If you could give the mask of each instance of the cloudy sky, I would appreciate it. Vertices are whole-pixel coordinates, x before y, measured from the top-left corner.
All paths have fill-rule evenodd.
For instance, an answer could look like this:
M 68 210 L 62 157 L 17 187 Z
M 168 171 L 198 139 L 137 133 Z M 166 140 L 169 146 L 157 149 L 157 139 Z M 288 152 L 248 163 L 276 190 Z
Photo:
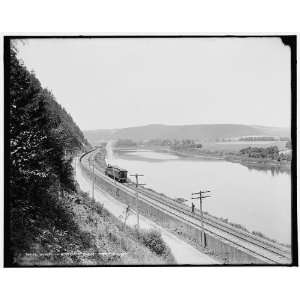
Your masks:
M 284 45 L 279 38 L 225 38 L 173 39 L 31 39 L 19 44 L 19 56 L 30 70 L 34 70 L 42 85 L 52 91 L 58 102 L 66 108 L 76 122 L 83 130 L 90 129 L 119 128 L 150 124 L 198 124 L 219 123 L 246 124 L 289 127 L 290 121 L 290 48 Z

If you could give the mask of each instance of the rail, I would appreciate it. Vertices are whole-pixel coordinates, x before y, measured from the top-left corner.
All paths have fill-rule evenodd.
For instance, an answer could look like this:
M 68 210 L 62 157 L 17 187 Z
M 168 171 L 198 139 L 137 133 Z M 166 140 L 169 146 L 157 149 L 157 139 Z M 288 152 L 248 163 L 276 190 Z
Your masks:
M 278 246 L 255 236 L 251 233 L 243 232 L 227 224 L 224 224 L 219 221 L 206 217 L 203 219 L 205 225 L 203 229 L 207 232 L 232 244 L 240 248 L 244 249 L 266 261 L 277 264 L 279 263 L 286 264 L 290 263 L 290 257 L 288 251 L 283 249 L 278 245 Z M 171 199 L 169 201 L 168 197 L 156 195 L 156 193 L 143 188 L 137 188 L 141 196 L 141 200 L 159 209 L 196 227 L 202 229 L 200 224 L 195 223 L 195 221 L 200 221 L 200 216 L 191 212 L 187 208 Z M 122 190 L 132 196 L 135 196 L 136 189 L 126 184 L 117 183 L 110 178 L 102 174 L 103 168 L 96 168 L 97 170 L 96 176 L 100 177 L 108 183 L 115 184 Z M 206 226 L 209 226 L 218 230 L 241 241 L 248 243 L 250 245 L 246 246 L 239 242 L 235 241 L 231 238 L 225 237 L 224 235 L 210 229 Z M 277 257 L 270 258 L 270 256 L 260 253 L 258 251 L 251 249 L 251 245 L 262 249 L 267 252 L 270 252 Z M 82 162 L 82 158 L 96 150 L 94 149 L 81 156 L 80 161 L 84 168 L 86 168 Z

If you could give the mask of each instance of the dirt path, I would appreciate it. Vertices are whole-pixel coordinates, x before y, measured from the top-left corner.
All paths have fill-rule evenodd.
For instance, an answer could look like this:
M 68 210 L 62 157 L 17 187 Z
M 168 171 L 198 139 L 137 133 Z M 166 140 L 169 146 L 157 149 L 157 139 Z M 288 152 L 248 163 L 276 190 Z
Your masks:
M 163 238 L 170 248 L 178 264 L 221 264 L 209 256 L 199 251 L 190 245 L 180 239 L 152 221 L 140 215 L 140 227 L 144 229 L 155 229 L 161 232 Z M 120 219 L 124 220 L 126 205 L 120 202 L 104 191 L 95 186 L 95 200 L 103 203 L 105 208 L 112 214 Z M 91 185 L 90 181 L 87 176 L 83 173 L 80 167 L 79 162 L 77 162 L 76 171 L 76 179 L 82 190 L 91 194 Z M 133 211 L 129 216 L 127 220 L 127 225 L 132 226 L 132 227 L 136 225 L 136 216 Z

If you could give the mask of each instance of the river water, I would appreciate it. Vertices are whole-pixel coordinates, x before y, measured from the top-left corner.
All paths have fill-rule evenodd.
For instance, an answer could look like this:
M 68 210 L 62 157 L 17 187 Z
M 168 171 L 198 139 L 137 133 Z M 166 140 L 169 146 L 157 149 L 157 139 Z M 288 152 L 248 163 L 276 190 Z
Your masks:
M 281 242 L 290 244 L 291 240 L 291 178 L 289 173 L 277 172 L 270 170 L 261 170 L 251 169 L 242 165 L 221 160 L 189 159 L 170 154 L 144 150 L 120 152 L 114 153 L 108 148 L 107 162 L 119 166 L 128 170 L 128 174 L 138 173 L 144 175 L 141 179 L 141 183 L 146 183 L 147 187 L 172 197 L 187 199 L 186 205 L 191 205 L 191 193 L 201 190 L 210 190 L 211 197 L 203 200 L 203 210 L 218 217 L 228 218 L 228 221 L 240 224 L 252 231 L 258 231 Z M 199 202 L 195 201 L 196 207 L 199 207 Z

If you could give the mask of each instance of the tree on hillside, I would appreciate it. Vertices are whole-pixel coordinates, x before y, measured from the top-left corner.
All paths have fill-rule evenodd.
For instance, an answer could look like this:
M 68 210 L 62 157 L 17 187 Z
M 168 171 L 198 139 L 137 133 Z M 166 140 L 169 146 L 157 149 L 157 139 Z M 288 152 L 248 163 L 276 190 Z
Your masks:
M 88 144 L 82 133 L 69 114 L 55 101 L 54 97 L 49 91 L 42 88 L 40 82 L 33 73 L 28 71 L 18 60 L 16 50 L 12 47 L 10 53 L 9 78 L 9 95 L 8 99 L 9 113 L 9 194 L 11 253 L 11 260 L 15 253 L 28 250 L 30 242 L 36 239 L 43 226 L 34 224 L 46 222 L 50 215 L 60 224 L 66 217 L 57 208 L 57 197 L 60 191 L 71 191 L 75 189 L 75 185 L 72 172 L 71 160 L 66 158 L 66 151 L 74 152 Z
M 10 70 L 10 104 L 9 102 L 10 114 L 9 132 L 10 138 L 10 176 L 12 187 L 21 178 L 24 184 L 34 181 L 46 181 L 48 172 L 47 167 L 43 162 L 48 152 L 41 147 L 46 141 L 47 137 L 45 132 L 39 129 L 44 127 L 47 122 L 46 117 L 44 100 L 40 94 L 41 86 L 37 79 L 19 64 L 14 51 L 12 50 Z

